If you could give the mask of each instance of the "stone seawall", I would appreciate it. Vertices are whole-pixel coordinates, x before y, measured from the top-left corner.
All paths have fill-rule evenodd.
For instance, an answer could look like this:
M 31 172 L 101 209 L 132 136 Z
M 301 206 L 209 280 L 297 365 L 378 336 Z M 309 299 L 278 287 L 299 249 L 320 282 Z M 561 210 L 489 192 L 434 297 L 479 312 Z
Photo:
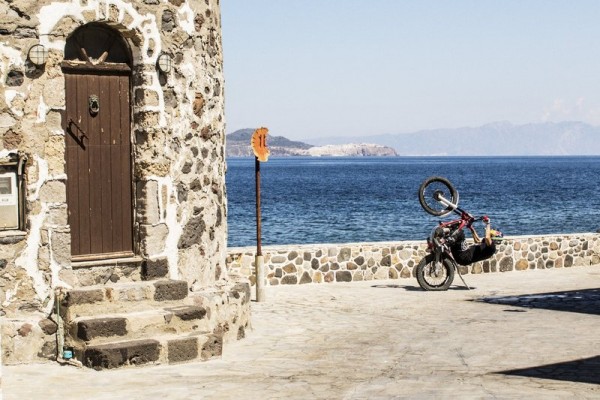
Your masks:
M 404 241 L 398 242 L 269 246 L 262 248 L 265 261 L 266 283 L 270 285 L 346 282 L 367 280 L 413 278 L 416 265 L 426 254 L 426 241 Z M 506 238 L 493 258 L 467 266 L 460 266 L 462 274 L 474 274 L 519 271 L 533 269 L 565 268 L 579 266 L 587 266 L 600 263 L 600 234 L 583 233 L 566 235 L 523 236 Z M 255 247 L 228 248 L 227 266 L 230 272 L 248 277 L 255 285 L 254 268 Z

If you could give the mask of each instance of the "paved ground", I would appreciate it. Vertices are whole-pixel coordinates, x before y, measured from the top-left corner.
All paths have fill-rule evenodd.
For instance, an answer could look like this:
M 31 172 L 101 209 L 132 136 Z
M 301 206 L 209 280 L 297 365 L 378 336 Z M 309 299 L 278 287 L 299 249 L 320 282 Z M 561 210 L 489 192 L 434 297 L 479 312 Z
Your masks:
M 49 364 L 30 366 L 4 367 L 2 384 L 4 399 L 382 399 L 408 398 L 515 399 L 537 398 L 550 399 L 600 399 L 600 266 L 542 271 L 466 276 L 468 283 L 476 289 L 469 291 L 457 286 L 446 292 L 423 292 L 417 287 L 416 280 L 382 281 L 329 285 L 325 284 L 268 288 L 266 303 L 253 303 L 253 329 L 244 340 L 228 346 L 222 359 L 205 363 L 121 369 L 101 372 Z

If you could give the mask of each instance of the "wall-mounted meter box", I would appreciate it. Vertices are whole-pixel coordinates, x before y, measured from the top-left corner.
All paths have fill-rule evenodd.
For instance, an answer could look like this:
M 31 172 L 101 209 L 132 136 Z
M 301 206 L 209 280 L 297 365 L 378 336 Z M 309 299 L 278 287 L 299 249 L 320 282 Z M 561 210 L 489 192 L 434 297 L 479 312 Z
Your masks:
M 0 172 L 0 229 L 19 229 L 19 196 L 17 188 L 17 173 L 16 172 Z

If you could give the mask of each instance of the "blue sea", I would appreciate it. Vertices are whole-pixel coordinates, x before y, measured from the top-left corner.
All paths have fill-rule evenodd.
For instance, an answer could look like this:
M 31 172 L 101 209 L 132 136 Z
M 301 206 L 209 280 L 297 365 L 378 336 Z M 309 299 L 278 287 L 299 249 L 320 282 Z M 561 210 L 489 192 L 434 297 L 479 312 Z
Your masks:
M 423 240 L 440 220 L 450 219 L 454 214 L 441 219 L 427 214 L 420 206 L 417 193 L 419 186 L 427 177 L 435 175 L 446 177 L 454 184 L 460 195 L 459 206 L 475 215 L 488 215 L 494 226 L 506 235 L 557 234 L 595 232 L 600 229 L 600 156 L 588 157 L 477 157 L 309 158 L 272 158 L 261 166 L 262 245 Z M 253 158 L 228 158 L 226 179 L 228 200 L 228 247 L 256 245 L 255 167 Z

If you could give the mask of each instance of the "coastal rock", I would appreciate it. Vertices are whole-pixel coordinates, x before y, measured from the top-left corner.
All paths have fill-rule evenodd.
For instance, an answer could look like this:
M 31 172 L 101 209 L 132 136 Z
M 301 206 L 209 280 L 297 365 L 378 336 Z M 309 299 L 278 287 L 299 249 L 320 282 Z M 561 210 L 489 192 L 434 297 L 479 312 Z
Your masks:
M 283 156 L 346 157 L 398 156 L 397 152 L 392 148 L 384 145 L 364 143 L 356 143 L 336 145 L 315 146 L 305 143 L 297 141 L 293 141 L 281 136 L 269 136 L 267 143 L 272 156 L 280 157 Z M 241 129 L 226 136 L 226 155 L 229 157 L 252 157 L 253 153 L 250 144 L 250 139 L 253 133 L 253 129 Z
M 328 156 L 332 157 L 349 156 L 355 157 L 370 156 L 397 156 L 396 152 L 393 148 L 376 144 L 359 143 L 359 144 L 328 145 L 324 146 L 314 147 L 308 149 L 308 155 L 313 156 Z

